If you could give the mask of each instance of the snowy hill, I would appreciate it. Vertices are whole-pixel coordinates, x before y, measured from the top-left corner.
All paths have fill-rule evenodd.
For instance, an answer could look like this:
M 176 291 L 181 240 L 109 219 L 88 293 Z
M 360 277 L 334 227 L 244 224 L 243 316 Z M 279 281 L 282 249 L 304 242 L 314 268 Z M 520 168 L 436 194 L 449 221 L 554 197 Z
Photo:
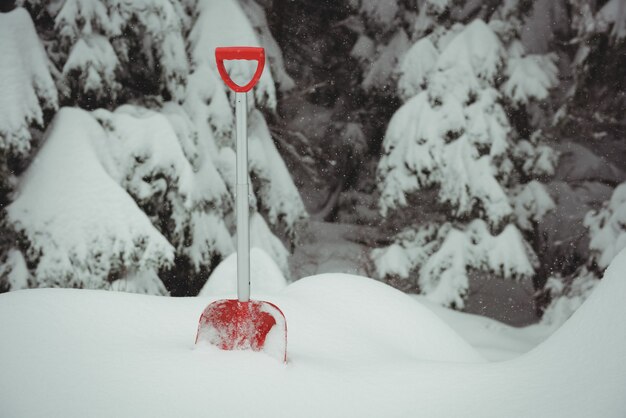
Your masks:
M 289 363 L 285 365 L 262 353 L 220 351 L 211 347 L 194 348 L 193 343 L 199 314 L 212 298 L 166 298 L 100 291 L 40 289 L 0 294 L 0 416 L 13 417 L 57 416 L 70 417 L 170 417 L 174 416 L 241 417 L 552 417 L 624 417 L 626 413 L 623 390 L 626 385 L 626 330 L 620 322 L 626 313 L 623 297 L 626 291 L 626 251 L 620 253 L 591 297 L 556 334 L 533 350 L 513 360 L 489 364 L 465 340 L 421 302 L 377 282 L 356 276 L 329 274 L 305 278 L 266 298 L 282 308 L 289 324 Z

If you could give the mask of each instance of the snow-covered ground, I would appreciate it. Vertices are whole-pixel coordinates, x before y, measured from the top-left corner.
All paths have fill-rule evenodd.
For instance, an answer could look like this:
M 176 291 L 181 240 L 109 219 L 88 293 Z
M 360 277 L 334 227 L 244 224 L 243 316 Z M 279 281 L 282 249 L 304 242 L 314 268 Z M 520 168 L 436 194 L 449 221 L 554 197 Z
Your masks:
M 534 349 L 508 361 L 488 362 L 529 348 L 543 337 L 537 327 L 518 332 L 495 322 L 434 307 L 373 280 L 338 273 L 308 277 L 270 294 L 252 296 L 276 303 L 286 314 L 289 328 L 289 361 L 286 365 L 263 353 L 221 351 L 212 347 L 193 347 L 197 321 L 205 306 L 220 295 L 192 298 L 167 298 L 100 291 L 47 289 L 17 291 L 0 296 L 0 417 L 170 417 L 174 416 L 241 417 L 569 417 L 626 417 L 626 329 L 621 322 L 626 312 L 623 297 L 626 292 L 626 251 L 621 252 L 587 302 L 561 328 Z

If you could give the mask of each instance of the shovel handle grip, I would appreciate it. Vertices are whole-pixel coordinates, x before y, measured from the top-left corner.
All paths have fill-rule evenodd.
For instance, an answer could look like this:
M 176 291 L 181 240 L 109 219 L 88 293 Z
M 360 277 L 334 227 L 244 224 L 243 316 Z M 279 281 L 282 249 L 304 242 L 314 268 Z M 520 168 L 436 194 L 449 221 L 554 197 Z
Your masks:
M 256 85 L 260 78 L 265 65 L 265 53 L 264 48 L 259 47 L 239 46 L 233 47 L 219 47 L 215 49 L 215 55 L 218 71 L 222 79 L 227 85 L 231 89 L 236 92 L 243 93 L 250 91 Z M 236 84 L 230 77 L 224 66 L 224 60 L 246 60 L 257 61 L 257 68 L 250 82 L 243 86 Z

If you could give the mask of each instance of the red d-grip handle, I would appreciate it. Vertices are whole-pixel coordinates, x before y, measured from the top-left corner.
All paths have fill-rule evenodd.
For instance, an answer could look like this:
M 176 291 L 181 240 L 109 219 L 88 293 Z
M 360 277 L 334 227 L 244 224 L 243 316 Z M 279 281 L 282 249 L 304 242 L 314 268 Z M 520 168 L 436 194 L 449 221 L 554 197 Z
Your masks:
M 227 84 L 229 88 L 236 92 L 248 92 L 254 87 L 260 78 L 265 65 L 265 53 L 264 48 L 256 47 L 237 46 L 235 47 L 219 47 L 215 49 L 215 55 L 218 71 L 223 81 Z M 248 60 L 257 61 L 257 68 L 250 82 L 243 86 L 236 84 L 230 77 L 224 66 L 224 60 Z

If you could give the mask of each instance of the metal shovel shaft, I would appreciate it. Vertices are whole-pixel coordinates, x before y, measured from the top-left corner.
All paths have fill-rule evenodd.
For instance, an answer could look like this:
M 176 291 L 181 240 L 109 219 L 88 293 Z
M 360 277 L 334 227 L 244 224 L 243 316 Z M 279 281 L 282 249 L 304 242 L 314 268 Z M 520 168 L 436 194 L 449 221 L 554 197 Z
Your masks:
M 236 92 L 236 99 L 236 211 L 237 255 L 237 293 L 239 302 L 248 302 L 250 298 L 250 255 L 249 232 L 249 204 L 248 195 L 249 191 L 248 174 L 248 155 L 247 132 L 247 93 L 243 92 Z

